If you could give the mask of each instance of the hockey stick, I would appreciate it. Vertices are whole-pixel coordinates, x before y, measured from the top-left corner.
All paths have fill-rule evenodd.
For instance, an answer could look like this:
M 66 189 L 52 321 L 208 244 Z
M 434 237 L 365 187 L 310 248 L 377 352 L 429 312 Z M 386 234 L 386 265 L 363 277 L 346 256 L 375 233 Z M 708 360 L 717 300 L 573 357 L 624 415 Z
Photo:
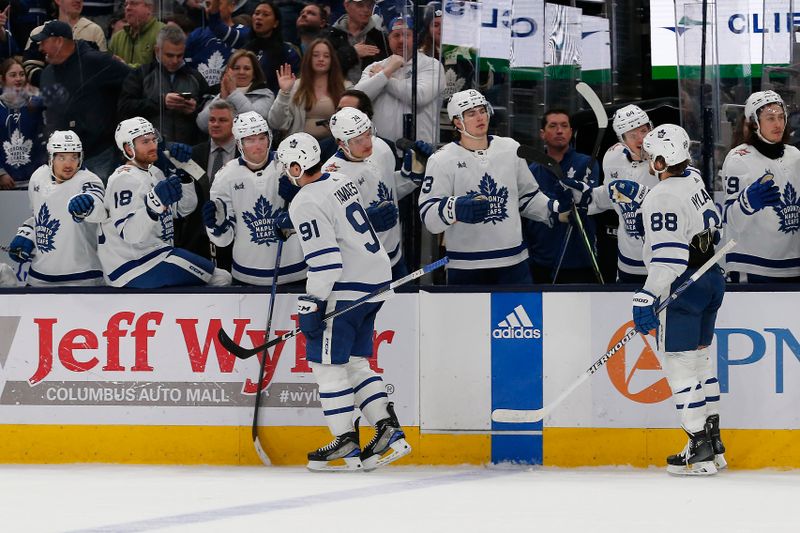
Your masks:
M 576 380 L 553 401 L 539 409 L 528 410 L 506 409 L 499 408 L 492 411 L 491 418 L 494 422 L 517 423 L 532 423 L 540 421 L 582 384 L 594 374 L 612 357 L 621 350 L 623 346 L 638 334 L 635 329 L 631 329 L 612 347 L 605 353 Z M 735 246 L 736 242 L 732 240 L 721 248 L 705 263 L 657 307 L 656 314 L 658 315 L 722 258 L 729 250 Z
M 445 257 L 384 286 L 354 301 L 346 307 L 329 312 L 323 317 L 323 321 L 329 321 L 363 304 L 372 299 L 424 275 L 443 266 L 449 262 L 449 258 Z M 225 349 L 240 359 L 247 359 L 260 352 L 296 336 L 300 333 L 299 327 L 289 331 L 280 336 L 275 338 L 260 346 L 252 348 L 246 348 L 233 341 L 225 331 L 221 328 L 218 333 L 218 338 Z
M 269 466 L 272 464 L 268 455 L 261 444 L 258 433 L 258 417 L 261 401 L 262 383 L 264 376 L 268 353 L 265 348 L 262 358 L 259 370 L 252 427 L 252 436 L 255 449 L 257 454 L 265 466 Z M 277 283 L 284 239 L 279 239 L 277 250 L 269 303 L 265 334 L 265 338 L 269 338 L 270 334 L 277 289 Z

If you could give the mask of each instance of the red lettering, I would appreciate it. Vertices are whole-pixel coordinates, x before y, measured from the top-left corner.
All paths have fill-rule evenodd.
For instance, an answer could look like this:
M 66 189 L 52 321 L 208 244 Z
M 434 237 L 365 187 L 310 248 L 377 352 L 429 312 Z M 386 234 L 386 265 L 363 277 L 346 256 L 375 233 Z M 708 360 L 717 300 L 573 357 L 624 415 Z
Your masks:
M 86 329 L 75 329 L 70 331 L 59 341 L 58 352 L 60 361 L 67 370 L 78 372 L 84 372 L 89 370 L 97 365 L 99 361 L 96 357 L 83 361 L 76 360 L 74 356 L 74 351 L 78 349 L 98 349 L 98 340 L 95 334 Z M 79 338 L 83 339 L 80 341 L 76 340 Z
M 266 359 L 264 375 L 261 385 L 261 390 L 265 390 L 271 381 L 273 377 L 279 361 L 280 356 L 285 345 L 285 341 L 273 346 L 273 353 L 270 357 L 268 350 L 265 350 L 267 359 Z M 265 330 L 248 330 L 247 333 L 254 347 L 265 343 Z M 245 383 L 242 390 L 243 394 L 255 394 L 257 391 L 257 383 L 248 378 Z M 275 337 L 280 336 L 286 333 L 286 331 L 275 330 Z M 263 360 L 264 352 L 261 352 L 257 355 L 260 365 Z
M 39 362 L 38 367 L 33 376 L 29 377 L 29 382 L 32 386 L 41 381 L 49 374 L 52 369 L 53 355 L 53 326 L 58 320 L 54 318 L 44 318 L 40 319 L 34 319 L 34 323 L 38 325 L 39 333 Z
M 378 366 L 378 360 L 379 348 L 382 343 L 386 342 L 387 344 L 391 344 L 395 335 L 395 331 L 391 330 L 387 330 L 380 333 L 374 332 L 373 337 L 373 355 L 368 359 L 370 367 L 373 371 L 379 374 L 384 373 L 384 370 Z
M 143 314 L 137 321 L 132 335 L 135 340 L 135 365 L 130 369 L 133 371 L 153 371 L 153 367 L 148 364 L 148 339 L 155 336 L 156 330 L 149 328 L 149 324 L 152 320 L 158 326 L 163 318 L 163 313 L 150 311 Z
M 123 311 L 115 314 L 110 317 L 106 329 L 101 335 L 106 338 L 107 350 L 107 354 L 106 365 L 101 368 L 105 371 L 124 371 L 125 367 L 120 364 L 120 338 L 126 335 L 127 331 L 120 329 L 120 323 L 124 321 L 129 325 L 133 325 L 135 314 L 129 311 Z
M 300 333 L 294 337 L 295 341 L 295 366 L 291 369 L 291 373 L 309 373 L 312 371 L 306 359 L 306 337 L 301 333 Z M 295 323 L 295 328 L 299 328 L 298 314 L 295 314 L 290 316 Z
M 203 348 L 201 350 L 197 330 L 198 319 L 175 319 L 182 331 L 192 371 L 196 373 L 201 373 L 205 371 L 210 347 L 213 342 L 220 372 L 225 373 L 232 372 L 236 358 L 222 346 L 218 339 L 218 333 L 222 326 L 220 319 L 210 319 L 204 342 Z M 240 345 L 246 326 L 250 323 L 250 319 L 234 319 L 234 331 L 233 340 Z

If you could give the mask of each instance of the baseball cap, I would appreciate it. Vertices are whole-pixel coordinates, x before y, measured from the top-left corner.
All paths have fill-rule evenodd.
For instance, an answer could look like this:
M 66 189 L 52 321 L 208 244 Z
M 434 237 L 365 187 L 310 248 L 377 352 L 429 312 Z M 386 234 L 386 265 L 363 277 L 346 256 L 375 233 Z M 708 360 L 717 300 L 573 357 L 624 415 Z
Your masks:
M 394 30 L 401 29 L 413 29 L 413 22 L 411 17 L 405 16 L 398 16 L 391 19 L 389 25 L 388 23 L 387 30 L 390 32 Z
M 62 37 L 72 39 L 73 35 L 71 26 L 65 22 L 58 20 L 51 20 L 46 22 L 40 31 L 34 35 L 30 36 L 32 41 L 39 43 L 49 37 Z

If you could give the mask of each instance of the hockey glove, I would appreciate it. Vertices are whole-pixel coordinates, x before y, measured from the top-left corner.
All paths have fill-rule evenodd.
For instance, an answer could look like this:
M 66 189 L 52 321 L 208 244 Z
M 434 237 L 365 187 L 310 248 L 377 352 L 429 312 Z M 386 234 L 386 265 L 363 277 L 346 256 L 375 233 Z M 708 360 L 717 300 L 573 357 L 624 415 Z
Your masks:
M 146 197 L 146 206 L 149 212 L 158 216 L 165 211 L 169 205 L 179 201 L 182 196 L 181 180 L 178 176 L 173 174 L 166 179 L 155 184 Z
M 298 320 L 300 329 L 308 339 L 320 336 L 324 331 L 326 326 L 323 320 L 327 304 L 327 302 L 316 298 L 310 295 L 303 295 L 298 298 Z
M 172 157 L 178 161 L 182 163 L 188 162 L 191 158 L 192 147 L 187 144 L 176 142 L 166 144 L 167 150 Z
M 643 334 L 648 334 L 649 332 L 658 328 L 660 324 L 660 322 L 656 314 L 656 296 L 643 289 L 633 295 L 633 319 L 636 331 Z
M 69 200 L 68 207 L 68 211 L 76 223 L 82 222 L 84 218 L 91 214 L 94 208 L 94 197 L 89 194 L 83 193 L 75 195 Z
M 550 223 L 551 227 L 556 225 L 559 223 L 565 223 L 569 221 L 570 215 L 573 205 L 573 196 L 569 189 L 558 187 L 556 191 L 557 197 L 548 201 L 548 208 L 550 211 Z
M 376 232 L 383 232 L 388 230 L 396 225 L 398 218 L 398 209 L 395 204 L 387 200 L 366 209 L 367 216 L 372 226 Z
M 288 212 L 289 211 L 279 211 L 273 219 L 273 224 L 272 226 L 274 237 L 285 242 L 291 234 L 294 233 L 294 227 Z
M 592 202 L 592 187 L 588 184 L 573 178 L 563 178 L 560 182 L 562 186 L 567 188 L 572 191 L 573 200 L 578 207 L 585 208 Z
M 33 235 L 33 229 L 27 226 L 19 227 L 17 234 L 10 243 L 8 252 L 11 259 L 17 262 L 22 263 L 29 261 L 32 257 L 35 245 L 31 238 Z
M 204 203 L 201 209 L 201 214 L 204 225 L 211 231 L 212 235 L 217 236 L 222 234 L 226 226 L 226 222 L 224 213 L 224 209 L 219 209 L 216 200 L 209 200 Z
M 416 184 L 420 184 L 424 178 L 425 169 L 425 165 L 424 161 L 433 153 L 433 147 L 431 144 L 417 140 L 411 148 L 405 151 L 401 168 L 401 176 L 411 180 Z
M 287 176 L 283 175 L 279 178 L 278 187 L 278 193 L 280 197 L 284 199 L 287 204 L 291 202 L 299 191 L 300 187 L 295 185 L 291 182 Z
M 765 182 L 759 180 L 753 183 L 739 195 L 739 199 L 743 212 L 748 215 L 751 215 L 766 207 L 778 205 L 781 197 L 780 190 L 771 178 L 770 179 Z
M 472 224 L 484 222 L 488 214 L 491 203 L 486 197 L 476 192 L 474 192 L 461 196 L 453 196 L 442 199 L 439 205 L 439 212 L 440 216 L 444 222 L 450 225 L 458 221 Z
M 631 210 L 638 210 L 650 189 L 648 187 L 631 180 L 618 179 L 609 183 L 608 188 L 609 196 L 612 202 L 618 204 L 629 204 L 633 209 Z

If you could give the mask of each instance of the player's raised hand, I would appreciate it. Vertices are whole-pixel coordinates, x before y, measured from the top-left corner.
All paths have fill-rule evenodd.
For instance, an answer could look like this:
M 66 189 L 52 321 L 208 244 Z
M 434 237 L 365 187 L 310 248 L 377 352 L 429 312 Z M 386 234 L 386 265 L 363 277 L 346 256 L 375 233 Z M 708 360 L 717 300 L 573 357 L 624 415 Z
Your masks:
M 753 183 L 742 192 L 739 197 L 743 210 L 746 214 L 751 215 L 769 206 L 774 206 L 780 204 L 781 195 L 780 190 L 771 178 L 765 181 L 759 179 Z

